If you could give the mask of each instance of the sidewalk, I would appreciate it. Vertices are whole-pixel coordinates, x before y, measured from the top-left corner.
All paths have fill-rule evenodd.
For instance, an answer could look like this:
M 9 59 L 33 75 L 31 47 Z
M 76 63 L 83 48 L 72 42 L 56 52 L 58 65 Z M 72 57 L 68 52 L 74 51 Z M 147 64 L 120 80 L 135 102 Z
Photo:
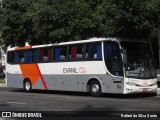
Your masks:
M 0 79 L 0 87 L 7 87 L 6 80 L 7 79 Z
M 7 85 L 5 84 L 0 84 L 0 87 L 7 87 Z

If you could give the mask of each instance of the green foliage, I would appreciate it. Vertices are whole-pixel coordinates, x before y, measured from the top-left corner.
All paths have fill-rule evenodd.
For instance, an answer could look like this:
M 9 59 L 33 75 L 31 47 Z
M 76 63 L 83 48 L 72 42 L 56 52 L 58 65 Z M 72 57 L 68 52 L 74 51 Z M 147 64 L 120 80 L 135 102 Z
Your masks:
M 3 23 L 1 30 L 2 28 L 2 32 L 3 44 L 8 45 L 23 45 L 25 41 L 27 41 L 29 34 L 27 33 L 28 31 L 28 24 L 29 26 L 28 20 L 25 15 L 25 13 L 27 13 L 29 7 L 32 3 L 32 0 L 13 0 L 15 1 L 9 0 L 3 0 L 3 5 L 1 19 L 2 25 Z
M 3 0 L 3 6 L 0 10 L 0 29 L 2 34 L 3 44 L 8 45 L 18 45 L 23 44 L 27 41 L 31 44 L 36 44 L 53 43 L 63 41 L 73 40 L 86 39 L 92 37 L 112 36 L 123 37 L 138 38 L 142 38 L 146 37 L 151 30 L 159 25 L 160 21 L 160 0 Z
M 4 79 L 0 79 L 0 84 L 5 84 L 5 80 Z
M 159 13 L 160 8 L 158 8 L 158 5 L 160 5 L 157 0 L 157 3 L 159 4 L 154 4 L 154 0 L 109 0 L 106 2 L 105 0 L 100 7 L 101 15 L 103 16 L 103 24 L 101 25 L 101 29 L 105 28 L 104 29 L 103 31 L 108 32 L 104 34 L 106 34 L 112 36 L 131 37 L 136 38 L 142 38 L 147 36 L 151 29 L 153 29 L 158 24 L 159 18 L 158 18 L 160 11 Z

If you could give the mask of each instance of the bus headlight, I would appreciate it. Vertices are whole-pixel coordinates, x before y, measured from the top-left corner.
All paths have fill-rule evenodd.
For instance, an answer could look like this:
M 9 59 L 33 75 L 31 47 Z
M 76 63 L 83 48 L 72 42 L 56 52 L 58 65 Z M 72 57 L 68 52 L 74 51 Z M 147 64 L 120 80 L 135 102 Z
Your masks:
M 131 82 L 126 82 L 127 85 L 132 86 L 136 86 L 136 84 Z

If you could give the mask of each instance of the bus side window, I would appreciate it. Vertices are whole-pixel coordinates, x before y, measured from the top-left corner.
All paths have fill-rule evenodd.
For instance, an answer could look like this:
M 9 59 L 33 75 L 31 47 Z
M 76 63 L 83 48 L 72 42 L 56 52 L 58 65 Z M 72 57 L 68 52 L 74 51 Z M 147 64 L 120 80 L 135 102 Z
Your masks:
M 32 50 L 28 50 L 27 55 L 27 62 L 30 62 L 28 63 L 32 62 Z
M 91 44 L 87 44 L 86 49 L 86 59 L 101 59 L 102 57 L 101 48 L 101 44 L 99 43 L 89 43 Z
M 84 45 L 78 45 L 77 48 L 77 59 L 85 59 L 85 54 Z
M 48 51 L 48 60 L 51 61 L 52 59 L 52 48 L 49 48 Z
M 10 63 L 15 63 L 15 52 L 13 51 L 9 51 L 7 55 L 7 62 Z
M 86 47 L 86 59 L 92 58 L 91 57 L 93 46 L 92 44 L 87 44 Z
M 59 59 L 62 60 L 66 60 L 67 56 L 67 47 L 64 47 L 60 48 L 60 54 Z
M 69 47 L 69 59 L 73 60 L 84 59 L 85 59 L 85 54 L 84 45 L 80 44 L 82 45 L 78 45 L 74 46 L 76 45 L 73 46 L 73 45 Z
M 16 54 L 16 63 L 19 63 L 19 55 L 17 51 Z
M 27 62 L 27 56 L 26 51 L 17 51 L 16 54 L 16 63 L 23 63 Z
M 43 51 L 43 61 L 48 61 L 49 60 L 48 55 L 48 51 L 49 50 L 45 49 Z
M 38 54 L 38 50 L 37 49 L 35 50 L 28 50 L 27 54 L 28 52 L 27 58 L 27 62 L 31 63 L 34 62 L 38 62 L 39 60 Z
M 60 52 L 60 48 L 56 48 L 54 49 L 54 53 L 55 57 L 54 55 L 54 60 L 57 60 L 55 61 L 59 60 Z
M 69 59 L 74 60 L 78 59 L 77 58 L 77 50 L 76 46 L 70 46 L 69 49 Z
M 42 48 L 44 49 L 40 49 L 40 61 L 45 61 L 43 62 L 50 61 L 52 60 L 52 49 L 50 48 Z
M 96 53 L 95 54 L 98 56 L 96 57 L 97 59 L 101 59 L 102 58 L 102 52 L 101 51 L 103 51 L 101 50 L 101 44 L 99 43 L 99 44 L 96 44 Z M 95 57 L 94 58 L 95 58 Z
M 34 51 L 34 56 L 33 60 L 34 62 L 38 62 L 39 60 L 39 51 L 37 50 Z
M 63 47 L 55 47 L 54 52 L 54 60 L 58 61 L 59 60 L 66 60 L 67 58 L 67 47 L 65 46 L 61 46 Z

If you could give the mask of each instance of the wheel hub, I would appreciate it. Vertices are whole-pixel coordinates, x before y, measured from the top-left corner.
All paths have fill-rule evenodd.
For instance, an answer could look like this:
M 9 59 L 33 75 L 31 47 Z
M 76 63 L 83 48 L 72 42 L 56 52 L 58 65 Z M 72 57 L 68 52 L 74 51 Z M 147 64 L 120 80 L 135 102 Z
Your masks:
M 25 86 L 26 88 L 26 90 L 30 90 L 30 86 L 31 87 L 29 82 L 26 82 Z
M 94 92 L 98 92 L 99 90 L 99 86 L 96 84 L 95 83 L 92 87 L 92 91 Z

